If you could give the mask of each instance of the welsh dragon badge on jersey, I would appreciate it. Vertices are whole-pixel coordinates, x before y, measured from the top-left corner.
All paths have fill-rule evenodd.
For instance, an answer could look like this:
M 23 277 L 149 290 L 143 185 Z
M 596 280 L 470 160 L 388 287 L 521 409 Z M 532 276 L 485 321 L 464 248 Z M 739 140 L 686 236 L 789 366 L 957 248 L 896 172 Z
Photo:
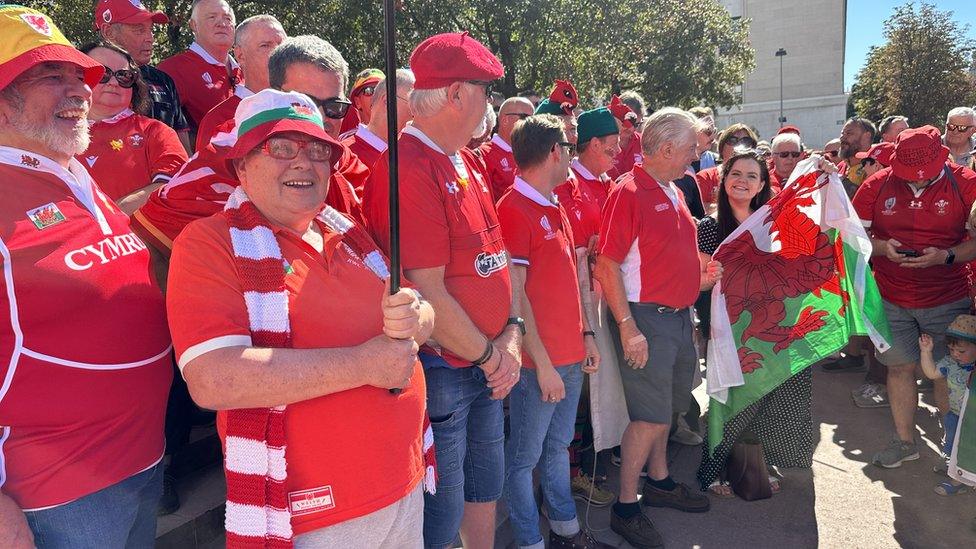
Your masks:
M 31 210 L 27 212 L 27 216 L 38 230 L 42 230 L 46 228 L 57 224 L 63 222 L 66 218 L 56 205 L 52 202 Z

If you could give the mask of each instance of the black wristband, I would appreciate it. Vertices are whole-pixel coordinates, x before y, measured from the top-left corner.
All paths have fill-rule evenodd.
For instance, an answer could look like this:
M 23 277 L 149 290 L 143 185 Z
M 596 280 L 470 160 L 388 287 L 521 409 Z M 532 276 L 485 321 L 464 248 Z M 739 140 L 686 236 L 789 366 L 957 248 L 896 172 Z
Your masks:
M 480 366 L 486 363 L 490 359 L 493 354 L 494 348 L 493 344 L 491 340 L 487 340 L 486 348 L 484 352 L 481 357 L 471 363 L 472 366 Z
M 595 338 L 595 332 L 593 331 L 583 331 L 583 333 L 582 333 L 584 337 L 587 336 L 591 336 Z

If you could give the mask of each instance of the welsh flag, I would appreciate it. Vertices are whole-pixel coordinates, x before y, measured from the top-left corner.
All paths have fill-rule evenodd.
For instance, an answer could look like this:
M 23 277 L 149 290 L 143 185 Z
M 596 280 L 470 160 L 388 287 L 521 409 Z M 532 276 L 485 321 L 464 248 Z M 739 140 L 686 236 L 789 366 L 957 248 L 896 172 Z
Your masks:
M 727 237 L 712 256 L 724 266 L 724 275 L 712 292 L 712 322 L 708 354 L 707 389 L 711 399 L 709 410 L 709 447 L 712 452 L 721 442 L 725 423 L 803 369 L 841 349 L 852 335 L 868 335 L 879 351 L 889 348 L 890 335 L 876 284 L 868 264 L 873 247 L 850 202 L 837 175 L 828 175 L 817 169 L 817 160 L 812 158 L 798 164 L 786 187 Z

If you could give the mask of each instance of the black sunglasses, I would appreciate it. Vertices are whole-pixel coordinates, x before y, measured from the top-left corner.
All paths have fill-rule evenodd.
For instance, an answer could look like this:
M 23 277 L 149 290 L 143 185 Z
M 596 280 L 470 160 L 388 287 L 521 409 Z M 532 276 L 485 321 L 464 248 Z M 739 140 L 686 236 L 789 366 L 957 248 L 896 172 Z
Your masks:
M 309 95 L 309 97 L 317 106 L 322 112 L 324 116 L 333 119 L 343 119 L 346 115 L 352 103 L 350 101 L 338 98 L 322 99 Z
M 776 152 L 772 153 L 773 155 L 783 159 L 790 157 L 795 158 L 799 158 L 803 153 L 799 151 L 791 152 L 790 150 L 785 152 Z
M 121 69 L 114 71 L 105 65 L 105 70 L 99 82 L 101 84 L 105 84 L 109 82 L 113 76 L 114 76 L 119 86 L 123 88 L 130 88 L 135 85 L 137 79 L 138 73 L 135 69 Z
M 505 116 L 515 116 L 519 118 L 521 120 L 523 120 L 533 115 L 530 114 L 522 113 L 505 113 Z
M 874 165 L 876 164 L 876 160 L 872 158 L 869 157 L 865 158 L 860 162 L 862 167 Z
M 757 146 L 757 142 L 753 138 L 749 136 L 735 137 L 737 136 L 731 136 L 726 140 L 725 144 L 734 147 L 741 146 L 747 148 L 754 148 Z
M 467 83 L 479 86 L 483 86 L 485 89 L 485 95 L 490 98 L 492 93 L 494 92 L 494 87 L 495 83 L 490 81 L 468 80 Z

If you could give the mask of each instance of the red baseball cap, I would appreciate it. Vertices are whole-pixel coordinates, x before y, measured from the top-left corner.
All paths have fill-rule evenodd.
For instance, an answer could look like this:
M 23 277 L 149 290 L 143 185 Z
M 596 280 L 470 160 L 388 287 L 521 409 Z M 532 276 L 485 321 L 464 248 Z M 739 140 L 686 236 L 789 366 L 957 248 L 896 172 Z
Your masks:
M 786 125 L 777 130 L 777 135 L 788 133 L 792 133 L 797 135 L 801 135 L 799 128 L 793 125 Z
M 99 0 L 95 8 L 94 28 L 99 29 L 108 24 L 115 23 L 124 23 L 135 24 L 150 21 L 156 24 L 166 24 L 169 20 L 168 16 L 161 11 L 151 11 L 144 6 L 140 0 Z
M 866 158 L 872 158 L 885 167 L 891 166 L 891 161 L 895 148 L 894 144 L 889 142 L 883 142 L 872 145 L 868 151 L 863 152 L 859 152 L 854 155 L 857 160 L 862 160 Z
M 410 67 L 413 71 L 416 81 L 414 88 L 419 90 L 443 88 L 459 81 L 473 80 L 490 82 L 501 78 L 504 74 L 503 65 L 489 49 L 473 38 L 466 32 L 461 33 L 445 33 L 432 36 L 426 39 L 415 48 L 410 57 Z
M 894 153 L 891 160 L 891 169 L 896 176 L 908 181 L 917 181 L 931 179 L 937 176 L 944 167 L 949 156 L 949 149 L 942 144 L 941 134 L 938 129 L 930 125 L 906 129 L 897 136 L 894 148 Z
M 636 127 L 638 118 L 637 114 L 628 106 L 621 101 L 618 95 L 612 95 L 608 108 L 615 118 L 625 125 L 625 127 Z
M 0 5 L 0 33 L 4 38 L 0 43 L 0 90 L 2 90 L 21 74 L 39 64 L 50 61 L 71 63 L 83 69 L 85 83 L 92 88 L 98 83 L 104 71 L 103 65 L 79 51 L 68 41 L 50 18 L 41 12 L 25 7 L 13 5 Z

